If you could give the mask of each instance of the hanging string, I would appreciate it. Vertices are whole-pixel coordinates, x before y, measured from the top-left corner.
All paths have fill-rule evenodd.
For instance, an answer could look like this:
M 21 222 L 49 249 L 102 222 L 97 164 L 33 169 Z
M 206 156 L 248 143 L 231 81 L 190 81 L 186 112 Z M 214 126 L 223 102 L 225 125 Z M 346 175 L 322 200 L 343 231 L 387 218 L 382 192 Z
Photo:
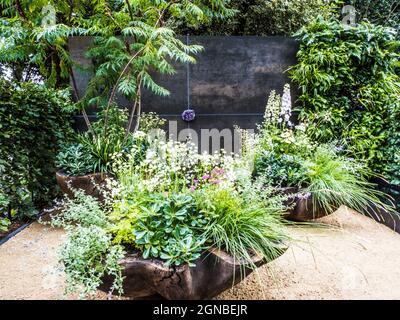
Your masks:
M 191 109 L 190 100 L 190 61 L 187 61 L 186 68 L 186 78 L 187 84 L 186 82 L 187 88 L 187 107 L 182 114 L 182 119 L 186 122 L 189 129 L 190 129 L 190 125 L 189 122 L 193 121 L 195 118 L 195 111 Z M 189 34 L 187 34 L 186 37 L 186 45 L 189 46 Z M 190 52 L 189 50 L 185 50 L 185 51 L 189 56 Z
M 190 108 L 190 68 L 189 61 L 187 61 L 187 110 L 191 109 Z M 189 46 L 189 34 L 187 34 L 186 37 L 186 45 Z

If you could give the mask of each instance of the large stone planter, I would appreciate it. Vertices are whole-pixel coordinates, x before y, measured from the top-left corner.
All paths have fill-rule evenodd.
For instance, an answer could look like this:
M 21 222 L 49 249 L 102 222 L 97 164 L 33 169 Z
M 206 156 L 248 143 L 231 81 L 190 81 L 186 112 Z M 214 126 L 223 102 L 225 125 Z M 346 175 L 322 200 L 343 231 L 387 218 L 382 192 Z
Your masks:
M 205 252 L 197 262 L 195 267 L 190 267 L 186 265 L 175 267 L 166 267 L 162 261 L 157 259 L 144 259 L 138 254 L 132 254 L 128 255 L 122 260 L 124 281 L 124 296 L 132 298 L 158 298 L 176 300 L 197 300 L 210 299 L 214 297 L 238 283 L 245 277 L 249 275 L 253 270 L 238 261 L 234 261 L 233 257 L 222 251 L 216 250 Z M 103 283 L 99 289 L 103 291 L 108 292 L 111 286 L 113 278 L 108 276 L 103 278 Z M 256 266 L 259 267 L 268 262 L 258 256 L 254 256 L 253 261 Z M 287 245 L 282 245 L 281 255 L 287 250 Z
M 313 198 L 312 194 L 305 194 L 299 193 L 299 190 L 297 188 L 289 187 L 280 189 L 279 192 L 289 196 L 286 205 L 292 207 L 289 211 L 284 214 L 284 217 L 289 220 L 297 221 L 302 222 L 310 221 L 321 218 L 334 212 L 337 208 L 335 210 L 329 211 L 319 205 L 317 201 Z
M 56 176 L 57 182 L 62 192 L 71 198 L 74 197 L 73 189 L 79 189 L 83 190 L 86 194 L 102 200 L 103 198 L 101 194 L 100 189 L 105 183 L 105 181 L 108 176 L 104 173 L 98 173 L 90 174 L 83 176 L 72 176 L 66 175 L 62 170 L 56 172 Z

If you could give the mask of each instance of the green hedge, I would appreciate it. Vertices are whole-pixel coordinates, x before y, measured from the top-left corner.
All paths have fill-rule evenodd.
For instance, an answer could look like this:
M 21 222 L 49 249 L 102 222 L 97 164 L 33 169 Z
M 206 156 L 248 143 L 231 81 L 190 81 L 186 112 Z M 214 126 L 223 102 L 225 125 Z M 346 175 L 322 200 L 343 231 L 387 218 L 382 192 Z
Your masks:
M 342 4 L 342 0 L 276 0 L 272 1 L 266 0 L 231 0 L 229 7 L 238 11 L 233 17 L 222 20 L 217 16 L 212 19 L 207 23 L 202 24 L 200 28 L 194 28 L 180 22 L 176 24 L 174 30 L 181 34 L 200 35 L 256 35 L 260 36 L 283 35 L 291 35 L 303 26 L 317 18 L 319 15 L 325 18 L 339 17 Z
M 71 106 L 68 96 L 65 92 L 51 90 L 37 84 L 29 83 L 10 83 L 1 79 L 0 84 L 0 192 L 3 206 L 0 210 L 0 218 L 6 215 L 21 218 L 25 216 L 33 217 L 40 207 L 48 203 L 55 194 L 57 189 L 55 182 L 55 156 L 60 145 L 72 133 L 70 115 L 68 110 Z

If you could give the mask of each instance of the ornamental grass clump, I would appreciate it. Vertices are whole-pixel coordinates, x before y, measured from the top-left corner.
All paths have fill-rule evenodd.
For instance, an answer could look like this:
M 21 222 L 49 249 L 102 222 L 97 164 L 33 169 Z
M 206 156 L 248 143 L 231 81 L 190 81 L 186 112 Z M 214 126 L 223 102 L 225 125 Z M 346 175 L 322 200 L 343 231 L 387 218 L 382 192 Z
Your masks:
M 323 145 L 316 148 L 315 152 L 311 158 L 303 162 L 302 167 L 304 175 L 300 176 L 297 182 L 297 186 L 305 186 L 305 191 L 313 195 L 313 201 L 323 208 L 327 212 L 332 212 L 341 205 L 345 205 L 361 213 L 369 215 L 374 215 L 380 220 L 378 214 L 380 209 L 384 209 L 390 212 L 395 210 L 382 202 L 385 197 L 385 194 L 375 189 L 375 184 L 368 182 L 367 177 L 371 177 L 371 172 L 363 165 L 350 158 L 336 154 L 331 145 Z M 373 209 L 372 204 L 376 205 L 377 209 Z
M 208 240 L 210 246 L 223 250 L 232 255 L 235 261 L 244 263 L 251 268 L 255 268 L 252 259 L 255 254 L 262 256 L 267 262 L 271 261 L 281 255 L 285 249 L 284 243 L 288 238 L 284 230 L 281 213 L 283 210 L 281 199 L 276 196 L 272 196 L 272 189 L 263 192 L 268 198 L 262 199 L 259 194 L 256 194 L 250 185 L 246 187 L 240 192 L 234 188 L 222 188 L 218 185 L 210 185 L 195 192 L 196 201 L 199 209 L 205 216 L 209 222 L 204 230 L 203 237 Z M 250 198 L 246 193 L 253 194 Z

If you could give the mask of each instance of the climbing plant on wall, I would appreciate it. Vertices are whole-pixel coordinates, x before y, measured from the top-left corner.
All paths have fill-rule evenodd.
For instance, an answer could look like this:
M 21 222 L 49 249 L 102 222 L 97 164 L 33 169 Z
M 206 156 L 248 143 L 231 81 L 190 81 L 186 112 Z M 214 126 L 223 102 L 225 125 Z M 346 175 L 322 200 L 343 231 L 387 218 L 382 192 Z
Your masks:
M 363 158 L 375 172 L 386 174 L 388 178 L 398 174 L 394 168 L 398 165 L 398 157 L 399 141 L 397 132 L 400 112 L 400 78 L 395 72 L 395 68 L 399 61 L 397 50 L 400 44 L 396 40 L 396 30 L 363 22 L 356 27 L 349 28 L 336 21 L 325 21 L 320 19 L 299 30 L 296 36 L 300 43 L 300 49 L 298 53 L 298 64 L 294 66 L 290 72 L 292 77 L 299 85 L 301 92 L 299 99 L 300 118 L 312 124 L 309 131 L 317 140 L 322 142 L 342 138 L 355 156 Z

